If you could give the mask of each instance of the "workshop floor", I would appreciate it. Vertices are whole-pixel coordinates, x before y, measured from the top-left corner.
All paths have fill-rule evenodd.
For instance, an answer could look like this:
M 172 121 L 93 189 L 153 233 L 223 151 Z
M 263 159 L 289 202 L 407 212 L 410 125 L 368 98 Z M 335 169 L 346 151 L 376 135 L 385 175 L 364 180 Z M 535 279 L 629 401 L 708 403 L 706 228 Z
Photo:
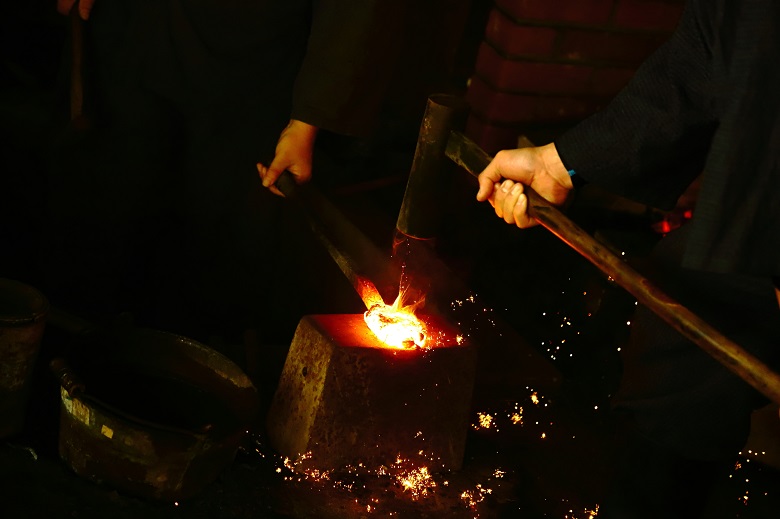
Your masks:
M 190 502 L 148 502 L 108 486 L 87 481 L 74 474 L 57 456 L 58 387 L 44 365 L 68 335 L 51 328 L 44 336 L 24 433 L 0 441 L 0 508 L 3 517 L 156 518 L 289 518 L 447 517 L 582 519 L 596 517 L 612 462 L 611 453 L 617 421 L 607 404 L 621 370 L 618 350 L 625 340 L 633 304 L 632 298 L 604 280 L 576 256 L 543 232 L 532 231 L 511 246 L 538 250 L 548 266 L 528 265 L 537 275 L 516 280 L 526 296 L 516 302 L 480 279 L 480 261 L 463 268 L 474 257 L 454 261 L 480 288 L 488 313 L 518 330 L 522 343 L 496 345 L 495 350 L 481 352 L 473 405 L 473 427 L 469 432 L 463 469 L 456 473 L 434 474 L 414 493 L 402 485 L 403 472 L 332 474 L 327 480 L 295 472 L 266 444 L 261 424 L 247 437 L 233 464 Z M 780 472 L 766 465 L 762 452 L 774 451 L 777 436 L 765 438 L 735 460 L 734 469 L 719 481 L 708 506 L 707 518 L 774 518 L 780 502 Z M 381 193 L 337 197 L 347 214 L 361 213 L 394 199 L 404 186 L 394 186 Z M 266 393 L 274 388 L 267 378 L 281 366 L 285 345 L 270 353 L 259 388 Z M 503 226 L 488 226 L 481 238 L 487 249 L 508 236 Z M 376 213 L 362 221 L 381 228 L 393 220 Z M 560 380 L 544 379 L 546 373 L 560 374 Z M 539 356 L 524 358 L 527 351 L 537 352 Z M 522 422 L 511 419 L 520 410 Z M 500 268 L 490 276 L 501 276 Z
M 475 202 L 467 184 L 453 191 L 453 216 L 444 232 L 442 255 L 458 276 L 478 293 L 482 323 L 501 321 L 514 330 L 514 342 L 498 340 L 481 352 L 463 469 L 455 473 L 431 475 L 417 494 L 402 486 L 403 473 L 332 474 L 328 480 L 293 472 L 265 441 L 261 415 L 231 465 L 190 502 L 149 502 L 108 486 L 83 480 L 60 460 L 57 452 L 59 389 L 45 365 L 69 337 L 53 327 L 46 331 L 34 377 L 25 430 L 21 434 L 0 440 L 0 514 L 1 518 L 157 519 L 344 518 L 399 517 L 527 518 L 580 519 L 596 517 L 610 470 L 618 420 L 608 407 L 620 373 L 620 349 L 624 344 L 635 302 L 541 228 L 521 233 L 502 224 Z M 0 277 L 35 281 L 35 246 L 42 224 L 40 188 L 51 165 L 38 145 L 57 136 L 59 122 L 52 120 L 50 94 L 16 83 L 3 88 L 0 106 L 0 199 Z M 707 507 L 706 518 L 775 518 L 780 507 L 780 471 L 775 469 L 780 435 L 764 434 L 778 425 L 775 414 L 762 417 L 760 432 L 734 463 L 734 469 L 719 481 Z M 376 182 L 369 185 L 322 186 L 342 209 L 372 237 L 391 236 L 413 150 L 413 138 L 388 155 L 379 152 Z M 265 403 L 269 400 L 287 345 L 268 346 L 266 363 L 254 376 Z M 621 248 L 640 257 L 653 239 L 644 232 L 604 231 Z M 348 166 L 358 172 L 372 166 L 364 156 Z M 513 258 L 512 263 L 497 264 L 494 257 Z

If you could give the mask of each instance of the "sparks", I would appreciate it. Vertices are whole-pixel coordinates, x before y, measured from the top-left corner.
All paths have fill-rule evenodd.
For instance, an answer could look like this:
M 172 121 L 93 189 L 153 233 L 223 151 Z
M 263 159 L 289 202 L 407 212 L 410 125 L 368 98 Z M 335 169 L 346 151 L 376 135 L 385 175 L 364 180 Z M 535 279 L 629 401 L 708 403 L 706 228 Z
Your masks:
M 478 430 L 479 428 L 488 429 L 492 427 L 494 420 L 492 415 L 486 413 L 478 412 L 478 424 L 474 425 L 474 428 Z
M 421 467 L 412 470 L 404 474 L 399 475 L 397 479 L 404 489 L 404 491 L 409 490 L 415 498 L 420 497 L 426 497 L 430 489 L 435 488 L 436 484 L 429 472 L 427 467 Z
M 424 297 L 409 306 L 404 304 L 404 292 L 400 291 L 393 305 L 386 305 L 376 289 L 369 281 L 363 279 L 360 294 L 368 309 L 364 314 L 364 319 L 370 330 L 383 342 L 393 348 L 401 349 L 424 348 L 426 343 L 427 331 L 425 324 L 415 315 L 415 310 L 424 304 Z

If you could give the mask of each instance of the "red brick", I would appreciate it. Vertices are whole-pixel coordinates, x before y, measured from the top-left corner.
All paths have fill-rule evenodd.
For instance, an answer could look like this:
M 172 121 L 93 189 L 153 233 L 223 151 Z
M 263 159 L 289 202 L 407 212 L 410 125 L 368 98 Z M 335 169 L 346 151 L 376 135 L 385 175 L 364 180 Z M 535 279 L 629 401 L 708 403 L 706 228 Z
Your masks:
M 630 68 L 598 68 L 594 70 L 591 80 L 591 86 L 590 93 L 599 96 L 613 96 L 625 86 L 634 75 L 636 69 Z
M 497 10 L 493 8 L 487 23 L 485 38 L 498 49 L 507 55 L 548 57 L 552 54 L 557 33 L 555 29 L 544 27 L 524 26 L 512 20 Z
M 567 96 L 524 95 L 499 92 L 493 89 L 478 78 L 473 78 L 466 97 L 472 107 L 472 113 L 486 124 L 498 127 L 512 124 L 533 122 L 544 123 L 556 123 L 564 121 L 578 120 L 589 115 L 605 104 L 608 100 Z
M 613 8 L 614 0 L 496 0 L 495 4 L 502 10 L 514 18 L 520 20 L 540 20 L 560 22 L 569 22 L 592 25 L 606 24 L 609 20 Z
M 614 17 L 614 24 L 619 27 L 653 30 L 672 31 L 676 26 L 680 18 L 683 8 L 682 3 L 672 3 L 668 1 L 650 0 L 618 0 L 617 6 Z
M 515 60 L 500 56 L 490 45 L 483 43 L 480 48 L 475 69 L 477 74 L 498 90 L 520 93 L 586 93 L 589 87 L 589 81 L 592 71 L 591 67 L 575 65 Z
M 559 58 L 584 62 L 591 62 L 610 63 L 618 65 L 637 65 L 643 61 L 667 39 L 666 35 L 656 34 L 634 34 L 579 30 L 573 29 L 563 33 L 559 46 L 558 53 Z
M 576 120 L 582 119 L 595 112 L 602 107 L 606 102 L 602 101 L 587 99 L 582 99 L 571 97 L 540 97 L 536 103 L 536 112 L 535 117 L 537 122 L 558 122 Z
M 465 131 L 466 135 L 480 146 L 483 150 L 492 155 L 503 149 L 517 148 L 518 129 L 508 126 L 498 126 L 485 122 L 472 114 L 468 119 Z
M 535 102 L 538 96 L 528 95 L 516 95 L 497 91 L 475 76 L 469 86 L 466 97 L 473 111 L 489 122 L 501 123 L 533 120 L 535 115 Z

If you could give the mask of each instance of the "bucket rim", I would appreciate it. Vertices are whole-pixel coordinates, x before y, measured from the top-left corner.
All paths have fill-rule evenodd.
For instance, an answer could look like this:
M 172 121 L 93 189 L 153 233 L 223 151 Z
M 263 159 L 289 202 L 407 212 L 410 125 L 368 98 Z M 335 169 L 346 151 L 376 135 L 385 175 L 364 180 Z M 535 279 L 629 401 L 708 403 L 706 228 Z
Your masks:
M 43 293 L 31 285 L 27 283 L 13 279 L 0 277 L 0 293 L 4 292 L 15 293 L 19 310 L 11 312 L 6 310 L 0 309 L 0 326 L 22 326 L 31 324 L 39 321 L 45 318 L 49 311 L 50 307 L 49 301 Z

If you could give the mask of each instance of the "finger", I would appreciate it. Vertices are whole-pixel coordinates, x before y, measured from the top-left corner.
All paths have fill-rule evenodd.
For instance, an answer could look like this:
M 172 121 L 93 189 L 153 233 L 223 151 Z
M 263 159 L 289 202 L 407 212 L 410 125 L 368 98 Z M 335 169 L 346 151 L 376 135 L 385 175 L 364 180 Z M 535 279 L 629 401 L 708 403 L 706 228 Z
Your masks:
M 57 0 L 57 10 L 59 14 L 64 15 L 68 15 L 72 7 L 76 0 Z
M 279 175 L 277 175 L 275 179 L 271 168 L 267 167 L 260 163 L 259 162 L 256 166 L 263 185 L 265 187 L 272 191 L 276 190 L 275 185 L 277 179 Z
M 84 20 L 88 20 L 93 6 L 93 0 L 81 0 L 79 3 L 79 13 L 80 17 Z
M 512 190 L 514 183 L 510 180 L 505 180 L 497 187 L 495 196 L 496 202 L 495 208 L 497 216 L 503 220 L 506 220 L 508 210 L 510 216 L 512 213 L 512 205 L 508 199 L 510 199 Z
M 267 175 L 267 168 L 261 163 L 257 163 L 256 166 L 259 176 L 262 182 L 264 187 L 269 187 L 265 185 L 265 179 Z
M 494 186 L 493 192 L 491 196 L 492 204 L 494 208 L 495 213 L 498 217 L 503 219 L 504 200 L 506 193 L 502 188 L 502 184 L 496 183 Z
M 261 173 L 261 177 L 263 186 L 270 189 L 284 170 L 287 165 L 277 155 L 268 167 L 263 167 L 263 171 Z
M 516 206 L 519 198 L 523 193 L 523 185 L 519 183 L 515 183 L 511 188 L 504 199 L 503 208 L 504 221 L 509 224 L 516 224 L 514 212 Z
M 270 177 L 268 173 L 269 169 L 262 164 L 257 162 L 256 167 L 264 187 L 266 187 L 274 194 L 278 196 L 284 197 L 284 194 L 274 185 L 276 180 L 266 185 L 266 183 Z
M 494 207 L 496 214 L 499 218 L 504 218 L 506 205 L 505 203 L 506 199 L 514 185 L 514 182 L 510 180 L 504 180 L 495 190 L 493 195 L 494 201 Z
M 513 210 L 513 215 L 516 226 L 520 228 L 526 228 L 533 227 L 539 223 L 528 215 L 528 199 L 526 194 L 522 193 L 518 198 Z
M 490 204 L 492 206 L 495 208 L 495 195 L 498 191 L 500 185 L 501 184 L 497 183 L 493 185 L 490 196 L 486 199 Z

